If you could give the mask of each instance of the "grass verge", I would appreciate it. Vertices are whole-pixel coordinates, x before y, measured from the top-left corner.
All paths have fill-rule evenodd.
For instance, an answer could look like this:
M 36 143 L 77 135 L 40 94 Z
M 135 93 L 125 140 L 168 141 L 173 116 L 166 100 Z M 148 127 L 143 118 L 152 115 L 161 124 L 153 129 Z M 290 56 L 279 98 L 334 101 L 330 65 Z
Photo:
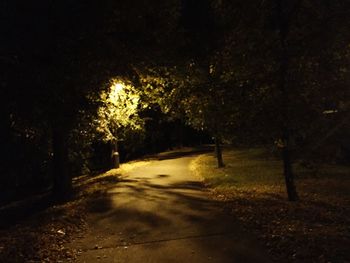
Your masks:
M 267 248 L 273 259 L 280 262 L 350 262 L 350 197 L 350 167 L 321 164 L 316 167 L 307 168 L 300 164 L 295 164 L 296 183 L 300 198 L 300 202 L 288 202 L 282 175 L 282 163 L 265 149 L 249 149 L 225 150 L 224 157 L 226 167 L 220 169 L 216 168 L 216 161 L 212 154 L 201 155 L 192 163 L 191 168 L 198 176 L 202 177 L 206 185 L 212 189 L 212 197 L 223 202 L 226 210 L 236 217 L 248 231 L 253 232 Z

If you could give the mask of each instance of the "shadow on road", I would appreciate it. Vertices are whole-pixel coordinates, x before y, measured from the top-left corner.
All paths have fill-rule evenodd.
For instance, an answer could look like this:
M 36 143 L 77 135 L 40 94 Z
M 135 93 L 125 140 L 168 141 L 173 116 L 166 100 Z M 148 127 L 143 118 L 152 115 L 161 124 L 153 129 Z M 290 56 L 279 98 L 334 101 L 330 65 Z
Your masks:
M 204 187 L 202 183 L 197 181 L 184 181 L 168 184 L 164 184 L 160 181 L 156 184 L 151 178 L 140 178 L 136 184 L 134 180 L 127 180 L 119 182 L 117 187 L 113 190 L 96 199 L 91 199 L 88 205 L 89 211 L 93 213 L 93 222 L 95 227 L 95 231 L 108 235 L 111 229 L 117 229 L 121 227 L 129 233 L 132 238 L 124 238 L 130 243 L 145 242 L 151 240 L 164 238 L 162 232 L 170 232 L 172 237 L 177 238 L 184 235 L 207 235 L 208 231 L 212 234 L 218 232 L 231 233 L 230 225 L 222 226 L 215 226 L 211 223 L 220 219 L 217 209 L 219 202 L 208 199 L 203 193 Z M 153 175 L 157 180 L 165 180 L 171 175 Z M 188 234 L 186 228 L 192 229 Z M 186 233 L 181 233 L 184 228 Z
M 74 248 L 84 252 L 80 262 L 93 262 L 98 255 L 101 259 L 106 253 L 110 253 L 105 262 L 111 262 L 112 258 L 117 259 L 121 262 L 137 262 L 144 256 L 151 257 L 153 261 L 147 262 L 168 262 L 172 257 L 177 262 L 188 262 L 188 258 L 194 258 L 193 262 L 268 262 L 259 248 L 243 233 L 237 219 L 227 214 L 223 209 L 222 202 L 209 199 L 209 192 L 201 181 L 190 173 L 189 166 L 194 156 L 200 153 L 211 151 L 211 146 L 204 149 L 166 153 L 153 157 L 156 161 L 131 171 L 111 189 L 97 199 L 91 199 L 88 205 L 90 213 L 90 230 L 84 238 L 73 243 Z M 102 248 L 97 252 L 94 248 L 95 244 Z

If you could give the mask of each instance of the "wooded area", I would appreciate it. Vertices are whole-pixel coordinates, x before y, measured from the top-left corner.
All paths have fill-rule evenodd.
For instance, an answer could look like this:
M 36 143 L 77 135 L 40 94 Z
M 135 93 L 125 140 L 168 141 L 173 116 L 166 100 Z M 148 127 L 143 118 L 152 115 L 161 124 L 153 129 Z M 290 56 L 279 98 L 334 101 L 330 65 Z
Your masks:
M 217 171 L 231 171 L 234 152 L 227 161 L 222 154 L 223 145 L 235 149 L 259 147 L 281 161 L 287 200 L 301 202 L 305 194 L 300 194 L 296 183 L 302 167 L 311 171 L 321 171 L 325 165 L 350 165 L 350 2 L 346 0 L 260 0 L 153 0 L 105 1 L 83 0 L 38 0 L 34 1 L 2 0 L 0 4 L 0 111 L 1 117 L 0 208 L 15 201 L 26 200 L 38 195 L 50 195 L 55 202 L 69 201 L 74 196 L 79 196 L 79 188 L 73 189 L 73 181 L 83 175 L 90 176 L 117 167 L 119 163 L 179 147 L 209 144 L 215 145 Z M 318 173 L 308 172 L 308 183 L 318 181 Z M 207 161 L 202 170 L 211 171 Z
M 0 6 L 0 52 L 1 90 L 0 101 L 1 123 L 0 206 L 41 193 L 51 193 L 56 200 L 68 200 L 72 192 L 72 178 L 85 174 L 106 170 L 116 166 L 115 152 L 119 152 L 123 162 L 148 154 L 159 152 L 176 147 L 204 144 L 215 144 L 218 168 L 227 165 L 221 150 L 222 144 L 238 147 L 262 147 L 271 151 L 283 161 L 283 170 L 288 200 L 299 201 L 298 190 L 295 185 L 294 163 L 301 163 L 307 167 L 316 167 L 321 163 L 350 165 L 350 2 L 345 0 L 278 0 L 264 1 L 242 0 L 162 0 L 96 1 L 40 0 L 34 1 L 2 0 Z

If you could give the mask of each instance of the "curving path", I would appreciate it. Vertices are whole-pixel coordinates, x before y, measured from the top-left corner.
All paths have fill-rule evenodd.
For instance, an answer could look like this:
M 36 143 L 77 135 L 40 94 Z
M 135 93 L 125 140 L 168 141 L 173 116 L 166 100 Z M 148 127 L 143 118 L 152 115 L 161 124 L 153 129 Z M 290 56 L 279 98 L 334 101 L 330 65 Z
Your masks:
M 147 165 L 133 170 L 119 183 L 104 196 L 94 202 L 91 207 L 90 224 L 90 229 L 86 235 L 73 242 L 72 246 L 81 252 L 77 262 L 126 262 L 130 263 L 185 262 L 197 263 L 214 262 L 222 263 L 231 262 L 270 262 L 265 253 L 257 246 L 255 241 L 247 236 L 241 229 L 239 224 L 231 217 L 222 212 L 221 205 L 209 199 L 206 191 L 199 179 L 192 175 L 189 169 L 190 162 L 194 159 L 195 155 L 181 156 L 172 156 L 168 159 L 154 161 Z

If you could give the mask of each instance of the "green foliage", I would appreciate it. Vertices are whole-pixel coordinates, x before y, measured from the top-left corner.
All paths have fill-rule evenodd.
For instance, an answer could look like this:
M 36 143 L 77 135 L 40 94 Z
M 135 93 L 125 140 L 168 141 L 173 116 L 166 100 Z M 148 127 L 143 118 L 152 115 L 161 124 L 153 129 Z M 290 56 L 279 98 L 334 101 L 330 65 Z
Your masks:
M 143 121 L 139 116 L 138 111 L 140 107 L 140 93 L 130 84 L 125 84 L 115 80 L 108 91 L 102 92 L 100 98 L 102 105 L 98 108 L 97 131 L 101 133 L 105 141 L 122 140 L 129 131 L 133 131 L 142 130 L 143 126 Z
M 281 98 L 281 93 L 278 88 L 281 49 L 276 5 L 279 1 L 227 0 L 196 1 L 160 0 L 149 1 L 133 0 L 124 2 L 107 0 L 102 4 L 95 1 L 39 1 L 29 4 L 22 1 L 4 0 L 0 12 L 3 22 L 0 26 L 5 37 L 1 44 L 1 110 L 3 125 L 1 141 L 6 153 L 2 173 L 8 173 L 12 164 L 17 162 L 18 151 L 29 157 L 31 153 L 18 145 L 30 145 L 34 152 L 40 152 L 37 159 L 38 163 L 46 163 L 52 156 L 52 130 L 62 127 L 70 141 L 70 160 L 75 163 L 83 163 L 80 157 L 90 158 L 88 153 L 91 142 L 97 139 L 95 132 L 97 127 L 105 140 L 118 139 L 134 140 L 134 136 L 142 136 L 143 121 L 138 114 L 139 110 L 160 108 L 175 119 L 180 118 L 197 129 L 220 135 L 230 141 L 266 143 L 280 137 L 279 130 L 284 120 L 280 110 L 287 108 L 292 137 L 297 141 L 300 137 L 305 143 L 313 144 L 321 140 L 334 124 L 343 120 L 329 121 L 323 111 L 333 107 L 343 114 L 349 110 L 350 57 L 349 38 L 349 22 L 350 6 L 348 1 L 283 1 L 283 19 L 288 27 L 286 46 L 289 66 L 285 81 L 289 99 L 287 105 Z M 114 98 L 118 103 L 114 105 L 106 90 L 99 98 L 104 85 L 117 75 L 129 80 L 136 88 L 126 86 L 125 94 Z M 342 137 L 348 136 L 347 132 L 337 133 Z M 27 173 L 18 172 L 18 178 Z M 35 164 L 28 164 L 28 170 Z
M 227 138 L 236 139 L 240 141 L 271 142 L 280 136 L 281 125 L 286 121 L 283 112 L 287 111 L 292 137 L 312 137 L 319 131 L 321 122 L 325 124 L 323 110 L 330 104 L 348 111 L 348 106 L 343 107 L 345 101 L 349 101 L 349 89 L 345 88 L 350 82 L 347 74 L 349 63 L 345 62 L 350 50 L 347 41 L 349 34 L 345 28 L 348 22 L 343 19 L 344 15 L 350 13 L 350 5 L 344 1 L 332 2 L 320 2 L 315 5 L 309 1 L 283 1 L 284 20 L 287 24 L 288 30 L 286 45 L 288 60 L 288 70 L 285 81 L 288 100 L 286 104 L 279 89 L 280 75 L 280 58 L 282 50 L 279 40 L 279 29 L 277 23 L 276 10 L 278 1 L 264 1 L 257 5 L 255 1 L 221 1 L 212 1 L 212 13 L 216 29 L 220 33 L 217 46 L 209 52 L 204 60 L 188 62 L 187 71 L 184 78 L 187 82 L 172 93 L 174 100 L 185 107 L 185 112 L 193 125 L 213 130 L 210 126 L 216 127 L 215 122 L 224 124 L 219 129 Z M 211 43 L 203 41 L 203 46 Z
M 179 1 L 155 1 L 151 4 L 138 0 L 127 1 L 122 3 L 110 0 L 106 0 L 102 4 L 95 1 L 53 1 L 49 2 L 40 0 L 30 4 L 20 1 L 4 0 L 1 5 L 0 14 L 3 22 L 0 26 L 1 31 L 6 35 L 0 45 L 1 53 L 0 57 L 2 77 L 0 85 L 2 90 L 1 103 L 1 111 L 3 115 L 5 136 L 1 136 L 1 143 L 10 154 L 8 163 L 4 158 L 1 173 L 13 178 L 12 166 L 17 163 L 16 152 L 25 153 L 26 160 L 33 155 L 23 149 L 25 144 L 31 144 L 31 138 L 26 138 L 27 131 L 35 131 L 35 137 L 43 138 L 39 143 L 35 139 L 33 149 L 44 148 L 43 153 L 35 160 L 40 163 L 59 155 L 59 152 L 53 153 L 51 148 L 53 130 L 60 129 L 64 137 L 69 139 L 69 158 L 75 172 L 86 161 L 82 160 L 90 157 L 88 152 L 95 135 L 92 131 L 95 126 L 93 119 L 97 104 L 91 104 L 100 92 L 100 88 L 114 75 L 130 76 L 132 65 L 149 61 L 166 60 L 162 54 L 167 53 L 166 44 L 177 38 L 175 31 L 179 14 Z M 10 119 L 21 120 L 16 125 L 22 129 L 20 137 L 22 142 L 18 144 L 13 141 L 14 133 Z M 16 178 L 22 179 L 34 165 L 30 164 L 24 171 L 18 172 Z M 133 127 L 142 127 L 135 115 Z M 70 178 L 67 174 L 61 174 L 58 178 Z M 40 135 L 40 129 L 47 131 L 45 136 Z M 69 165 L 63 161 L 59 166 L 65 167 Z M 60 160 L 67 160 L 66 156 L 61 156 Z M 120 132 L 118 136 L 123 136 Z

